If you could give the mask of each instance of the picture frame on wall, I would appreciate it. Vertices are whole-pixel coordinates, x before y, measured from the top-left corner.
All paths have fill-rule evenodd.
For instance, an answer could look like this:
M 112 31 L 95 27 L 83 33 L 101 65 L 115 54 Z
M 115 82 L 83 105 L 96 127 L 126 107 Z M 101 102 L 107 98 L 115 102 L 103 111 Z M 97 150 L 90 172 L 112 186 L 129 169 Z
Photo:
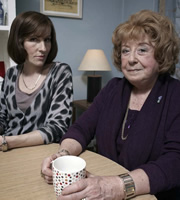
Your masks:
M 46 15 L 51 16 L 65 17 L 72 18 L 82 18 L 82 0 L 40 0 L 40 12 Z

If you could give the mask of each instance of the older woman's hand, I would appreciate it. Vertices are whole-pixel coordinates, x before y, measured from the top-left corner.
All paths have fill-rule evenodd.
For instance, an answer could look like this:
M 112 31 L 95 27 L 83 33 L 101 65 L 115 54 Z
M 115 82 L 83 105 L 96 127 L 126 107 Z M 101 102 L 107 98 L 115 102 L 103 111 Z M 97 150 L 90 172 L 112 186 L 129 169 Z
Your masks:
M 51 167 L 51 162 L 57 158 L 58 156 L 59 158 L 58 154 L 55 154 L 51 155 L 51 156 L 44 159 L 41 165 L 41 175 L 45 180 L 48 184 L 52 184 L 53 182 L 53 177 L 52 177 L 53 175 Z
M 58 152 L 58 153 L 51 155 L 51 156 L 44 159 L 41 165 L 41 175 L 45 180 L 48 184 L 52 184 L 53 183 L 53 179 L 52 175 L 53 177 L 51 162 L 52 164 L 52 161 L 61 156 L 69 155 L 69 152 L 68 151 L 64 149 L 60 149 Z
M 121 179 L 117 176 L 103 176 L 105 177 L 97 176 L 93 176 L 92 174 L 88 173 L 87 174 L 87 178 L 76 182 L 71 185 L 66 187 L 63 191 L 61 196 L 58 197 L 58 200 L 77 200 L 81 199 L 92 200 L 112 200 L 110 199 L 117 200 L 121 200 L 124 198 L 123 183 Z

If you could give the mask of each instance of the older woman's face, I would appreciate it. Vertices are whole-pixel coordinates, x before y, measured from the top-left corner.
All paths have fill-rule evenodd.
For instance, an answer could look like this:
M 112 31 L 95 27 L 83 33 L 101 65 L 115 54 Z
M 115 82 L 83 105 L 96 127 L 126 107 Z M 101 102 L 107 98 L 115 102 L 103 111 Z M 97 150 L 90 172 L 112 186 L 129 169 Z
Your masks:
M 146 38 L 138 41 L 134 40 L 130 40 L 126 42 L 122 43 L 121 54 L 121 68 L 124 75 L 129 81 L 129 82 L 135 86 L 149 86 L 149 84 L 155 83 L 159 73 L 159 66 L 157 62 L 154 57 L 154 49 L 153 47 L 148 40 L 148 38 Z

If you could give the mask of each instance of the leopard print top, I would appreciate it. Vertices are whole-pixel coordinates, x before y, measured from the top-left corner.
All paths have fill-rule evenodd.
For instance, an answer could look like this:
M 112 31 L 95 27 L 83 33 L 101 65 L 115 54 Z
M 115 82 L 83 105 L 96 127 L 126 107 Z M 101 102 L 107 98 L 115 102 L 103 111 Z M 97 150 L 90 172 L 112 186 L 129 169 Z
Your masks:
M 0 125 L 5 135 L 8 136 L 24 134 L 30 132 L 34 130 L 38 130 L 41 134 L 44 140 L 44 144 L 55 142 L 59 142 L 62 136 L 67 130 L 70 124 L 72 113 L 73 88 L 72 81 L 72 74 L 71 69 L 68 64 L 56 62 L 50 71 L 39 92 L 35 97 L 30 106 L 23 113 L 17 105 L 15 89 L 19 70 L 21 70 L 21 66 L 19 65 L 12 67 L 7 70 L 5 78 L 2 85 L 2 90 L 0 96 Z

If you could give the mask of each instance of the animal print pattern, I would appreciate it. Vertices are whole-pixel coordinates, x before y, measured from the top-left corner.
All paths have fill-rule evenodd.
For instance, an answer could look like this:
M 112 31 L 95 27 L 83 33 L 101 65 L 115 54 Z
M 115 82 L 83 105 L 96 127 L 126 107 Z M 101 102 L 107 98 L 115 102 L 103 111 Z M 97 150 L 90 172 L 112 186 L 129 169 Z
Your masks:
M 34 130 L 39 130 L 43 138 L 45 143 L 59 142 L 63 134 L 65 134 L 70 124 L 72 113 L 73 88 L 72 81 L 72 74 L 71 69 L 68 64 L 56 62 L 50 71 L 40 91 L 25 112 L 22 112 L 17 106 L 15 90 L 18 73 L 22 66 L 18 65 L 8 69 L 2 86 L 2 90 L 0 96 L 0 125 L 4 130 L 4 134 L 7 136 L 25 134 Z

